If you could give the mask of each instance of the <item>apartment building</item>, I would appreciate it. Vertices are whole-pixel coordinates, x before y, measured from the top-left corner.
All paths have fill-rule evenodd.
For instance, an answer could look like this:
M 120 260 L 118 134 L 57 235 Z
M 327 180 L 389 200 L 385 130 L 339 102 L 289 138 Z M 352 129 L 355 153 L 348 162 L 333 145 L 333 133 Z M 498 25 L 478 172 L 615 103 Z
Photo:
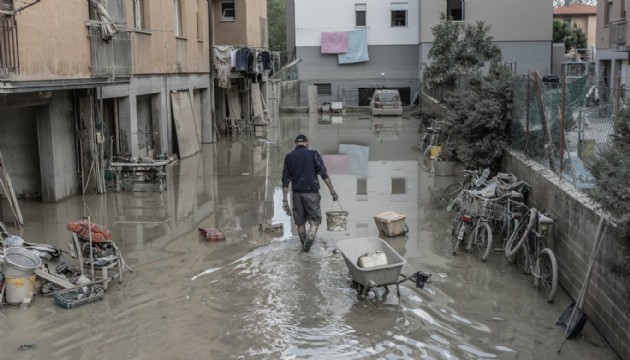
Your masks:
M 630 82 L 628 79 L 629 73 L 629 63 L 628 59 L 630 51 L 630 43 L 627 41 L 628 37 L 628 28 L 626 18 L 627 5 L 625 0 L 599 0 L 597 6 L 596 57 L 598 65 L 598 70 L 599 80 L 603 82 L 608 88 L 613 89 L 616 87 L 616 80 L 620 75 L 621 85 L 627 86 Z
M 210 46 L 209 9 L 207 0 L 75 0 L 53 1 L 29 0 L 24 1 L 0 0 L 0 150 L 18 196 L 41 198 L 46 202 L 59 200 L 86 191 L 104 191 L 95 187 L 93 168 L 103 169 L 108 161 L 119 157 L 133 158 L 175 153 L 183 157 L 199 151 L 199 144 L 213 141 L 215 136 L 212 112 L 213 99 L 210 72 Z
M 401 93 L 404 105 L 414 102 L 419 90 L 423 71 L 429 60 L 427 56 L 433 40 L 432 27 L 438 23 L 441 13 L 446 13 L 457 21 L 473 22 L 482 21 L 491 26 L 491 34 L 502 51 L 504 61 L 510 63 L 514 72 L 518 74 L 533 70 L 548 73 L 551 67 L 553 5 L 549 0 L 506 0 L 502 1 L 484 0 L 469 1 L 461 0 L 435 1 L 407 0 L 367 0 L 347 1 L 323 0 L 315 2 L 304 0 L 288 0 L 287 5 L 287 52 L 294 52 L 295 57 L 304 60 L 299 64 L 300 96 L 300 105 L 306 105 L 306 87 L 316 84 L 320 101 L 342 101 L 348 105 L 366 105 L 374 88 L 397 88 Z M 330 47 L 340 41 L 346 41 L 347 48 Z
M 265 111 L 262 106 L 268 102 L 261 99 L 267 99 L 267 82 L 269 74 L 280 64 L 272 62 L 273 56 L 269 51 L 267 8 L 267 0 L 248 1 L 244 0 L 216 0 L 214 4 L 213 15 L 214 33 L 213 62 L 215 66 L 215 98 L 218 130 L 223 131 L 229 131 L 242 128 L 257 123 L 265 123 Z

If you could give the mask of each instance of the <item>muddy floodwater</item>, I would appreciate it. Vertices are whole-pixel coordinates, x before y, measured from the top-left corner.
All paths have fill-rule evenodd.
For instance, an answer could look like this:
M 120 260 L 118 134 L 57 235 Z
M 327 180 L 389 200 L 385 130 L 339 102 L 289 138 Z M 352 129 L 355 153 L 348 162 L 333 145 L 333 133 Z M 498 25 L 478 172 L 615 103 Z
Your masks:
M 572 300 L 560 289 L 553 304 L 546 301 L 533 285 L 533 279 L 508 263 L 501 252 L 493 252 L 485 264 L 468 252 L 452 256 L 449 214 L 438 205 L 436 194 L 458 178 L 433 176 L 416 148 L 419 138 L 417 121 L 406 117 L 328 116 L 284 115 L 279 125 L 269 128 L 269 144 L 245 133 L 205 145 L 201 154 L 181 160 L 168 168 L 167 189 L 159 193 L 152 184 L 125 184 L 125 191 L 75 197 L 54 204 L 20 201 L 26 224 L 20 235 L 28 242 L 52 244 L 66 250 L 71 237 L 65 227 L 68 222 L 89 215 L 95 222 L 108 226 L 132 271 L 125 271 L 122 284 L 112 280 L 103 300 L 71 309 L 55 306 L 52 297 L 36 296 L 26 311 L 10 305 L 0 310 L 0 359 L 13 359 L 463 359 L 616 359 L 615 355 L 589 323 L 577 339 L 567 341 L 558 356 L 563 330 L 554 324 Z M 310 253 L 302 253 L 294 225 L 281 208 L 282 193 L 280 182 L 283 158 L 298 133 L 307 134 L 312 149 L 317 149 L 324 157 L 340 201 L 334 204 L 322 181 L 323 222 Z M 406 259 L 402 272 L 409 275 L 419 270 L 432 274 L 431 283 L 419 290 L 411 280 L 401 283 L 399 298 L 393 285 L 388 293 L 379 287 L 362 300 L 351 282 L 345 262 L 335 245 L 339 240 L 380 236 L 373 216 L 391 210 L 405 214 L 408 233 L 395 237 L 381 237 Z M 327 231 L 325 211 L 347 211 L 346 231 Z M 209 243 L 199 236 L 198 227 L 215 227 L 226 233 L 226 241 Z M 280 230 L 261 232 L 261 223 Z M 17 233 L 6 220 L 10 232 Z

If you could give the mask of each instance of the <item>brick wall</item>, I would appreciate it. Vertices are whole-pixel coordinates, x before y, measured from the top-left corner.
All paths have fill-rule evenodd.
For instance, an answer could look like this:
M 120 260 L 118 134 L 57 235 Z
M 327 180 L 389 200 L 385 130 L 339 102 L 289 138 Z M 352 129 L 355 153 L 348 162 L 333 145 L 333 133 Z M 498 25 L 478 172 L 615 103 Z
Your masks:
M 551 171 L 542 165 L 528 159 L 522 153 L 512 150 L 505 153 L 502 159 L 502 171 L 513 173 L 520 179 L 528 182 L 532 186 L 527 199 L 528 205 L 549 212 L 555 220 L 551 237 L 548 245 L 553 251 L 558 261 L 559 273 L 559 283 L 573 299 L 577 298 L 585 278 L 594 239 L 601 214 L 595 202 L 568 182 L 562 181 Z M 630 305 L 625 297 L 626 287 L 624 281 L 611 273 L 605 262 L 621 253 L 619 246 L 611 235 L 607 232 L 596 260 L 588 291 L 584 308 L 589 320 L 598 330 L 622 359 L 630 359 Z

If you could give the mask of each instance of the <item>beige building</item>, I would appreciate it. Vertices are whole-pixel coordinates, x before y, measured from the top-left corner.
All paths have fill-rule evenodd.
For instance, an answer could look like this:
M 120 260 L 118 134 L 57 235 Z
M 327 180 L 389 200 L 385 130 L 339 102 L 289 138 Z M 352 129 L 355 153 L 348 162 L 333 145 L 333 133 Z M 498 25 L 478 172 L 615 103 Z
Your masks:
M 132 158 L 176 153 L 184 157 L 200 150 L 199 144 L 214 141 L 212 82 L 210 76 L 210 33 L 208 0 L 104 0 L 22 1 L 0 0 L 0 148 L 18 196 L 41 197 L 43 201 L 56 201 L 82 192 L 83 188 L 104 192 L 104 185 L 86 181 L 104 173 L 93 173 L 95 168 L 103 169 L 111 159 Z
M 573 27 L 575 25 L 583 31 L 587 39 L 587 45 L 589 49 L 595 46 L 596 36 L 597 10 L 597 6 L 582 4 L 572 3 L 569 5 L 554 8 L 553 15 L 553 19 L 566 23 L 569 27 Z
M 598 2 L 597 6 L 596 57 L 600 79 L 612 90 L 615 86 L 616 78 L 620 76 L 621 84 L 626 86 L 630 85 L 630 72 L 628 59 L 630 50 L 630 43 L 628 43 L 628 28 L 626 18 L 626 12 L 628 8 L 628 3 L 624 0 L 607 0 Z

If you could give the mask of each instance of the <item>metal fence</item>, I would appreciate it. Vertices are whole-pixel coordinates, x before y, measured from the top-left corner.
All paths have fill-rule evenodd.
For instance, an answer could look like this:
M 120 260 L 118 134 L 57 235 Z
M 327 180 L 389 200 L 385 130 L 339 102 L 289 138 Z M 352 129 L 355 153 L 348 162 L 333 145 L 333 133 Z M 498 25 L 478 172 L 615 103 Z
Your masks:
M 595 186 L 595 182 L 588 168 L 596 158 L 600 150 L 610 145 L 610 136 L 613 132 L 613 115 L 615 107 L 619 106 L 620 100 L 603 81 L 591 82 L 590 77 L 586 75 L 569 83 L 565 81 L 555 82 L 544 82 L 539 76 L 529 74 L 527 76 L 514 81 L 514 100 L 511 142 L 513 148 L 523 151 L 526 155 L 548 167 L 562 178 L 571 182 L 579 188 L 591 188 Z
M 19 67 L 18 36 L 14 16 L 5 16 L 0 14 L 0 78 L 5 78 L 10 74 L 18 71 Z
M 129 33 L 125 31 L 119 31 L 107 42 L 102 39 L 102 28 L 89 26 L 89 35 L 91 54 L 91 71 L 93 76 L 98 77 L 110 77 L 114 78 L 118 76 L 129 76 L 131 73 L 131 45 Z

